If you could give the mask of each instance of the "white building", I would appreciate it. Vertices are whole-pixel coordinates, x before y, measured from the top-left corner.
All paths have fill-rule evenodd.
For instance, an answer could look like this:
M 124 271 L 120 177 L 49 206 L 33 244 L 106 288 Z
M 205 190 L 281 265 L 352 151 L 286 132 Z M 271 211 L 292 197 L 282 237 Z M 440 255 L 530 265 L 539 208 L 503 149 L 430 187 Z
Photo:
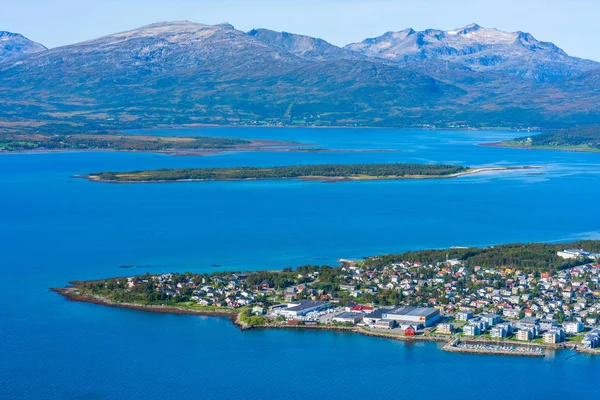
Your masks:
M 463 331 L 464 335 L 471 336 L 476 336 L 481 334 L 481 331 L 478 325 L 466 325 L 463 327 Z
M 468 311 L 459 311 L 457 314 L 456 319 L 460 321 L 467 321 L 472 318 L 473 318 L 473 313 Z
M 304 316 L 310 312 L 319 311 L 330 307 L 332 305 L 330 303 L 319 301 L 305 300 L 301 301 L 287 304 L 287 307 L 281 310 L 280 313 L 288 318 L 293 317 Z
M 563 324 L 566 333 L 572 334 L 576 334 L 583 331 L 584 330 L 584 326 L 581 322 L 575 321 L 571 322 L 567 322 Z
M 504 327 L 500 326 L 496 326 L 492 328 L 490 333 L 490 337 L 495 338 L 503 338 L 507 337 L 507 331 Z
M 581 249 L 565 249 L 565 250 L 557 252 L 557 255 L 565 259 L 589 258 L 596 259 L 600 258 L 600 254 L 596 253 L 592 253 L 585 251 Z

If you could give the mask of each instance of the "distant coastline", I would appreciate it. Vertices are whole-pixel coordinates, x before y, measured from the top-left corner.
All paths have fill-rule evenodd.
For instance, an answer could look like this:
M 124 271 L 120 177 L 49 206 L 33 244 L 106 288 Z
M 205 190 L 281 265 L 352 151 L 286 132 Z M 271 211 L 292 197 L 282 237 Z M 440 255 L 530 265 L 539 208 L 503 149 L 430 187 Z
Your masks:
M 591 153 L 600 153 L 600 149 L 584 146 L 545 146 L 525 145 L 510 141 L 502 142 L 484 143 L 480 144 L 480 146 L 490 147 L 507 148 L 521 149 L 528 150 L 539 150 L 562 151 L 574 152 Z

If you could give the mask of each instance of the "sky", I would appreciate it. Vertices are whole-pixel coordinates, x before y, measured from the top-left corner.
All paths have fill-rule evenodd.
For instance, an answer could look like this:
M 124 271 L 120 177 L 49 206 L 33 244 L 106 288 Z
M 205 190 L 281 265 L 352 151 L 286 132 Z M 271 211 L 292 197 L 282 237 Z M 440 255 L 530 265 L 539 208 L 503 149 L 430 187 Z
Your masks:
M 319 37 L 340 46 L 380 35 L 388 31 L 396 31 L 411 27 L 417 30 L 432 28 L 448 30 L 474 23 L 507 31 L 525 31 L 534 35 L 538 40 L 551 41 L 571 55 L 600 61 L 600 46 L 596 45 L 600 33 L 600 25 L 597 21 L 600 11 L 600 0 L 277 0 L 50 0 L 3 0 L 0 16 L 0 29 L 19 33 L 48 47 L 55 47 L 79 42 L 161 21 L 185 20 L 210 24 L 229 22 L 237 28 L 246 31 L 256 28 L 265 28 Z

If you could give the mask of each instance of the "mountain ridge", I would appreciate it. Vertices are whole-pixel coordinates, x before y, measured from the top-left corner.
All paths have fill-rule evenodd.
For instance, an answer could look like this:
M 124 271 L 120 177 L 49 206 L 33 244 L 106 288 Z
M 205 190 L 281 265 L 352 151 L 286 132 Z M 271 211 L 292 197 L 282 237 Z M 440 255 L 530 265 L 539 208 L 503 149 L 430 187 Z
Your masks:
M 28 55 L 0 65 L 0 95 L 4 100 L 0 110 L 0 129 L 38 129 L 52 131 L 102 130 L 196 124 L 356 126 L 535 127 L 570 126 L 600 119 L 598 75 L 591 71 L 579 74 L 573 72 L 561 79 L 541 80 L 507 71 L 489 69 L 477 70 L 465 62 L 454 62 L 441 58 L 420 58 L 400 62 L 338 47 L 320 39 L 288 33 L 256 29 L 246 33 L 228 24 L 208 25 L 184 21 L 158 23 Z M 502 45 L 519 39 L 534 47 L 519 52 L 558 51 L 525 35 L 502 33 L 491 39 Z M 457 36 L 486 33 L 476 24 L 452 31 L 427 30 L 429 37 Z M 390 34 L 396 40 L 415 39 L 417 32 L 411 29 Z M 537 73 L 549 75 L 555 64 L 541 62 Z M 462 58 L 490 50 L 489 42 L 487 48 L 463 53 Z M 452 55 L 459 50 L 445 51 Z
M 349 44 L 345 48 L 368 56 L 398 62 L 409 62 L 429 60 L 442 60 L 465 66 L 479 72 L 499 72 L 539 82 L 550 82 L 558 80 L 600 67 L 600 63 L 571 56 L 552 43 L 540 41 L 529 33 L 520 31 L 514 32 L 506 32 L 493 28 L 484 28 L 477 24 L 470 24 L 465 27 L 447 31 L 432 29 L 417 31 L 411 28 L 400 31 L 391 31 L 377 37 L 366 39 L 362 42 Z
M 31 40 L 20 34 L 6 31 L 0 31 L 0 63 L 7 61 L 16 59 L 26 55 L 44 51 L 48 49 L 44 46 Z

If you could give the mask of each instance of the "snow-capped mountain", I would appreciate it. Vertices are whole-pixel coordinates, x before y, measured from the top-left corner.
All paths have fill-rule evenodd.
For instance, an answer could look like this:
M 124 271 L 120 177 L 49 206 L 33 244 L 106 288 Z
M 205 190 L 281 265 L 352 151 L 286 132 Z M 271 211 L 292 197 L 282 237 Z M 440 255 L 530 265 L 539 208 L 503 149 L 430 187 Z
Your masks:
M 397 32 L 389 32 L 379 37 L 368 39 L 362 42 L 347 45 L 346 49 L 372 57 L 399 62 L 410 62 L 432 60 L 443 60 L 467 67 L 475 71 L 490 71 L 514 75 L 540 82 L 550 82 L 600 67 L 600 63 L 571 57 L 552 43 L 539 41 L 530 34 L 523 32 L 506 32 L 495 29 L 484 28 L 476 24 L 472 24 L 463 28 L 447 31 L 432 29 L 417 31 L 410 29 Z
M 45 46 L 30 40 L 19 34 L 4 31 L 0 31 L 0 62 L 18 58 L 28 54 L 32 54 L 46 50 Z

